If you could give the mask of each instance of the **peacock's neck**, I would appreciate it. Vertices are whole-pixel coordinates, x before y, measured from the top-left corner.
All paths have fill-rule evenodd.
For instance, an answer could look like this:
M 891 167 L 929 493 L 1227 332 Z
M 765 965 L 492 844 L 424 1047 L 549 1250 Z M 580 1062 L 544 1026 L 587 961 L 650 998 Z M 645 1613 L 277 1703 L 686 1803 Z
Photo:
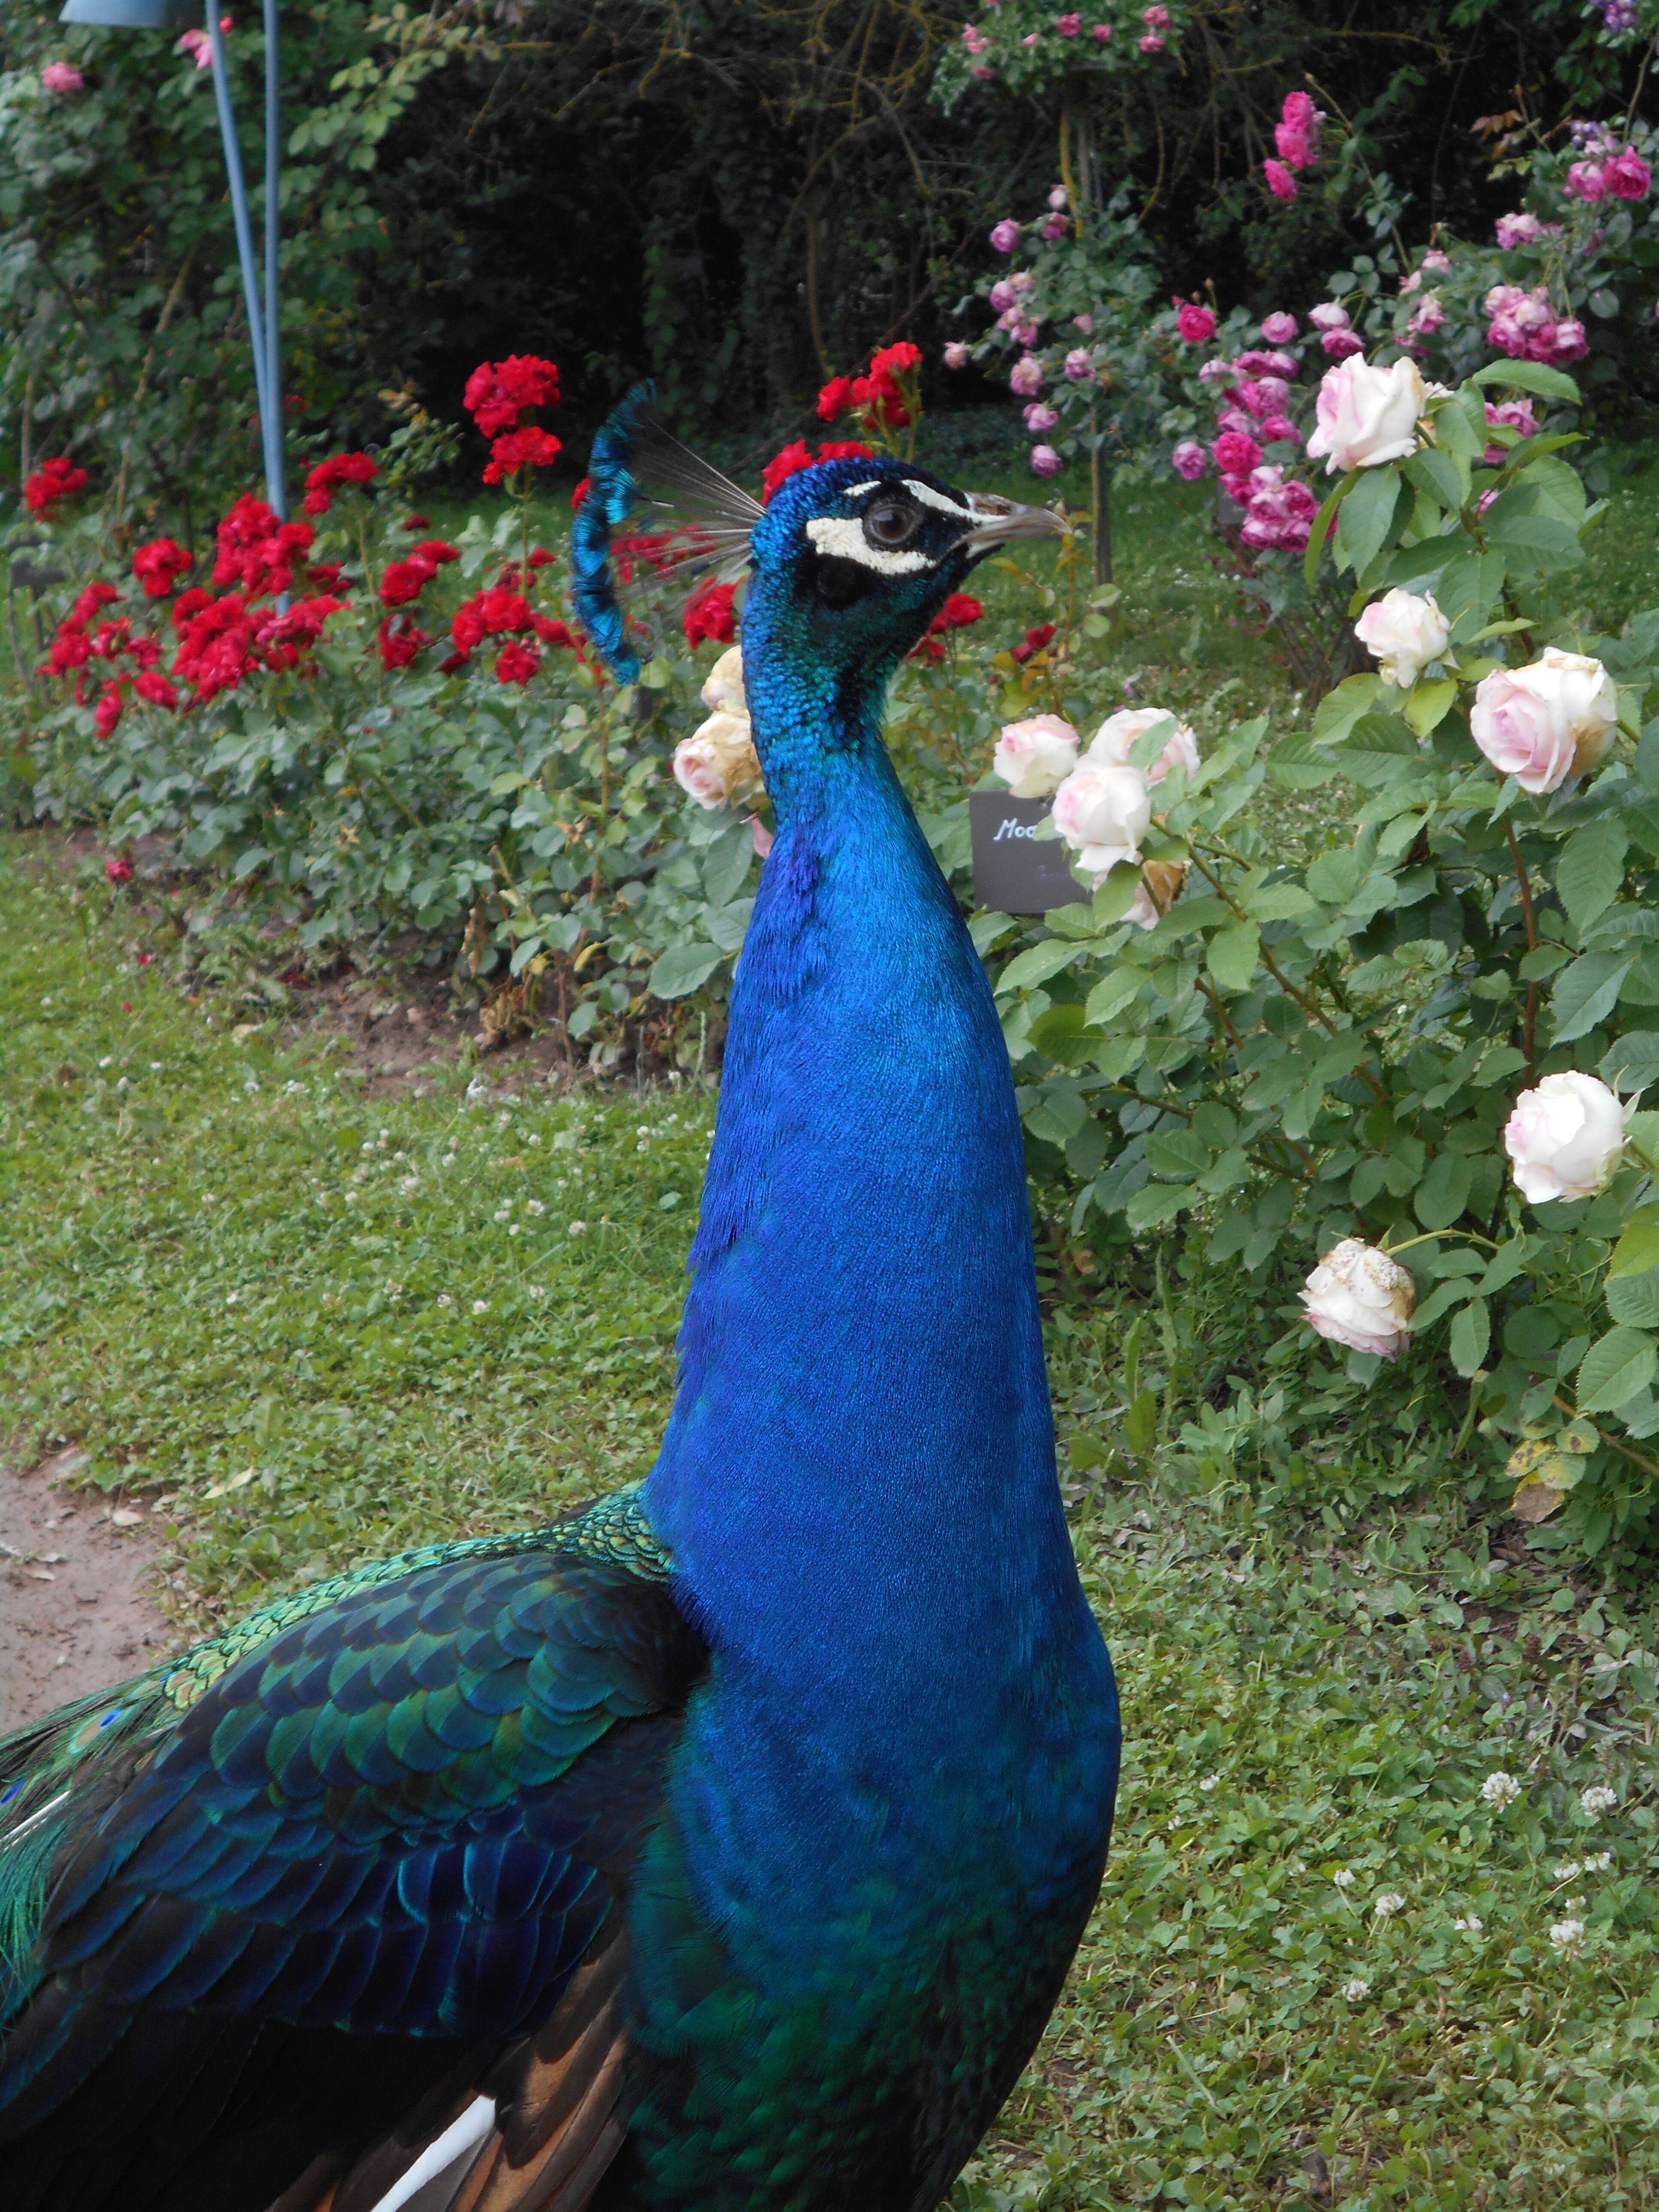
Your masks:
M 907 1668 L 1017 1670 L 1038 1658 L 1080 1603 L 1055 1480 L 1020 1132 L 1005 1047 L 985 976 L 963 924 L 879 743 L 871 710 L 771 678 L 750 635 L 744 643 L 756 738 L 780 822 L 737 972 L 716 1129 L 681 1336 L 678 1394 L 647 1499 L 688 1592 L 729 1667 L 752 1666 L 786 1697 L 821 1686 L 890 1683 Z

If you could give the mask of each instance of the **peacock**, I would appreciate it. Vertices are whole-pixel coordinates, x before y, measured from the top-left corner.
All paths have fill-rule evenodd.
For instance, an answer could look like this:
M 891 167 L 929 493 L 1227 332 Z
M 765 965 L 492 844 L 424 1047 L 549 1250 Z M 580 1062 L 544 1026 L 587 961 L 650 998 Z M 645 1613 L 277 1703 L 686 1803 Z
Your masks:
M 741 643 L 749 709 L 777 825 L 740 958 L 666 1431 L 647 1479 L 550 1528 L 417 1550 L 301 1591 L 122 1687 L 67 1707 L 0 1744 L 0 2203 L 6 2212 L 933 2212 L 1013 2086 L 1053 2008 L 1103 1878 L 1121 1740 L 1111 1663 L 1078 1576 L 1058 1491 L 1019 1121 L 988 982 L 878 733 L 888 679 L 948 596 L 991 548 L 1062 528 L 1052 513 L 959 491 L 909 460 L 841 458 L 799 470 L 762 507 L 674 442 L 636 392 L 599 434 L 574 550 L 579 610 L 617 678 L 634 672 L 611 543 L 663 477 L 700 548 L 746 562 Z

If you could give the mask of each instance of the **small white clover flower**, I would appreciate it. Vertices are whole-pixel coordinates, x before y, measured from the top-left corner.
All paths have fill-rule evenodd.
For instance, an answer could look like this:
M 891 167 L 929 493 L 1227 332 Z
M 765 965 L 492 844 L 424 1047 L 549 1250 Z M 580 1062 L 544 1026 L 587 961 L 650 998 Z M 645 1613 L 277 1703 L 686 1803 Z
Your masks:
M 1354 1887 L 1357 1878 L 1353 1869 L 1345 1867 L 1335 1870 L 1332 1877 L 1334 1887 L 1345 1891 Z
M 1575 1880 L 1583 1870 L 1583 1863 L 1577 1860 L 1570 1860 L 1557 1867 L 1553 1879 L 1559 1883 Z
M 1401 1893 L 1389 1891 L 1379 1893 L 1373 1900 L 1372 1911 L 1374 1917 L 1380 1920 L 1386 1920 L 1396 1916 L 1406 1908 L 1406 1899 Z
M 1581 1952 L 1585 1931 L 1583 1921 L 1575 1918 L 1568 1918 L 1550 1925 L 1548 1933 L 1551 1944 L 1559 1953 L 1566 1956 L 1576 1956 Z
M 1462 1932 L 1478 1934 L 1482 1933 L 1484 1923 L 1478 1915 L 1472 1914 L 1454 1917 L 1452 1923 L 1454 1929 Z
M 1212 1773 L 1200 1779 L 1198 1785 L 1200 1791 L 1203 1793 L 1212 1792 L 1219 1784 L 1220 1777 Z
M 411 1174 L 399 1180 L 398 1188 L 400 1192 L 406 1195 L 417 1191 L 420 1186 L 418 1175 Z
M 244 1092 L 250 1095 L 259 1092 L 260 1086 L 257 1078 L 250 1076 L 245 1079 L 242 1086 Z
M 149 1072 L 162 1072 L 164 1064 L 161 1062 L 152 1062 L 149 1064 Z
M 1342 1984 L 1341 1993 L 1345 1999 L 1352 2003 L 1358 2003 L 1364 2000 L 1369 1993 L 1370 1984 L 1363 1978 L 1354 1977 Z
M 532 1285 L 528 1287 L 528 1294 L 532 1301 L 540 1302 L 546 1298 L 548 1293 L 544 1285 Z
M 291 1079 L 283 1085 L 283 1093 L 287 1096 L 302 1095 L 305 1086 L 300 1081 Z
M 534 1217 L 541 1217 L 545 1212 L 545 1206 L 543 1201 L 532 1198 L 526 1202 L 526 1212 Z
M 471 1311 L 475 1316 L 487 1313 L 489 1310 L 488 1301 L 482 1299 L 476 1299 L 472 1302 Z
M 510 1217 L 510 1206 L 503 1206 L 496 1210 L 492 1218 L 496 1223 L 506 1222 Z
M 106 1069 L 113 1064 L 113 1056 L 106 1054 L 100 1059 L 98 1065 L 100 1069 Z
M 1501 1810 L 1514 1803 L 1522 1795 L 1521 1786 L 1513 1776 L 1498 1769 L 1488 1774 L 1482 1784 L 1480 1794 L 1484 1800 L 1496 1809 Z
M 573 1220 L 568 1224 L 568 1233 L 574 1237 L 584 1233 L 587 1225 L 583 1220 Z
M 1603 1850 L 1596 1853 L 1587 1855 L 1583 1862 L 1583 1870 L 1587 1873 L 1598 1873 L 1608 1870 L 1613 1863 L 1613 1854 L 1611 1850 Z
M 448 1310 L 453 1308 L 454 1301 L 451 1294 L 442 1293 L 437 1297 L 436 1303 L 440 1308 Z
M 1581 1793 L 1580 1802 L 1583 1812 L 1593 1820 L 1616 1808 L 1618 1802 L 1617 1792 L 1607 1785 L 1595 1784 L 1586 1787 Z
M 509 1224 L 507 1232 L 510 1237 L 516 1237 L 521 1234 L 521 1224 L 515 1223 Z

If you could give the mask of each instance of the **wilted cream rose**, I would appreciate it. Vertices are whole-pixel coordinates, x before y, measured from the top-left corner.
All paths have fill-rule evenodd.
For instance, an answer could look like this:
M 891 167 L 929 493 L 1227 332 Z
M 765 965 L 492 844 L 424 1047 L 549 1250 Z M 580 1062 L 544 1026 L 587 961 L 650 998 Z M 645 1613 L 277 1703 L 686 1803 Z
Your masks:
M 1355 635 L 1379 662 L 1382 684 L 1409 690 L 1429 662 L 1443 659 L 1449 646 L 1449 629 L 1433 595 L 1419 595 L 1397 586 L 1365 608 L 1355 627 Z
M 1187 863 L 1148 861 L 1143 864 L 1140 881 L 1126 918 L 1144 930 L 1152 930 L 1178 897 L 1188 872 Z
M 1357 355 L 1338 363 L 1323 375 L 1316 398 L 1316 426 L 1305 448 L 1310 459 L 1326 455 L 1328 474 L 1376 465 L 1410 454 L 1416 447 L 1418 424 L 1425 411 L 1427 397 L 1417 363 L 1404 356 L 1387 368 L 1373 367 Z
M 726 650 L 714 663 L 702 689 L 702 702 L 714 711 L 747 715 L 741 647 L 735 644 Z
M 1053 819 L 1061 838 L 1077 854 L 1079 863 L 1099 878 L 1120 863 L 1139 864 L 1139 845 L 1152 818 L 1148 778 L 1139 769 L 1086 758 L 1063 781 L 1054 796 Z
M 1157 723 L 1169 719 L 1166 710 L 1151 707 L 1119 710 L 1103 722 L 1084 757 L 1118 764 L 1127 764 L 1132 747 Z M 1188 724 L 1177 721 L 1162 751 L 1145 771 L 1150 785 L 1157 785 L 1171 769 L 1179 767 L 1190 775 L 1197 771 L 1200 762 L 1196 734 Z
M 998 738 L 991 769 L 1018 798 L 1038 798 L 1049 796 L 1076 765 L 1080 743 L 1079 733 L 1069 722 L 1056 715 L 1043 714 L 1005 726 Z
M 1339 1241 L 1308 1277 L 1301 1294 L 1309 1322 L 1322 1336 L 1360 1352 L 1393 1358 L 1406 1346 L 1416 1291 L 1411 1273 L 1390 1255 L 1353 1237 Z
M 1503 1133 L 1517 1187 L 1533 1204 L 1590 1196 L 1606 1187 L 1618 1164 L 1625 1145 L 1625 1108 L 1614 1092 L 1597 1078 L 1569 1070 L 1546 1076 L 1535 1088 L 1520 1093 Z
M 710 811 L 733 803 L 756 788 L 762 781 L 760 763 L 753 744 L 749 716 L 718 711 L 708 718 L 692 735 L 678 743 L 673 756 L 673 775 L 683 789 L 702 806 Z
M 1617 687 L 1599 659 L 1547 647 L 1539 660 L 1518 670 L 1497 670 L 1477 686 L 1469 727 L 1476 745 L 1502 775 L 1513 776 L 1522 789 L 1537 795 L 1555 791 L 1571 775 L 1585 775 L 1601 763 L 1612 742 L 1618 716 Z

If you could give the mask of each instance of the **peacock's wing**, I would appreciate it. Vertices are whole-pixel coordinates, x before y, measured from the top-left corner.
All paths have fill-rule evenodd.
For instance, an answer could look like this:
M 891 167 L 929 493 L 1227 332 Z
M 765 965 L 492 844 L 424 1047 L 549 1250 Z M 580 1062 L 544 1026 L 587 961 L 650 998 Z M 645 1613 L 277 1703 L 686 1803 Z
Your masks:
M 517 2204 L 533 2170 L 539 2203 L 577 2205 L 619 2139 L 622 1899 L 705 1648 L 673 1603 L 664 1559 L 631 1493 L 560 1528 L 412 1555 L 301 1595 L 97 1704 L 87 1703 L 0 1747 L 0 2197 L 8 2212 L 370 2212 L 404 2172 L 459 2159 L 477 2212 Z

